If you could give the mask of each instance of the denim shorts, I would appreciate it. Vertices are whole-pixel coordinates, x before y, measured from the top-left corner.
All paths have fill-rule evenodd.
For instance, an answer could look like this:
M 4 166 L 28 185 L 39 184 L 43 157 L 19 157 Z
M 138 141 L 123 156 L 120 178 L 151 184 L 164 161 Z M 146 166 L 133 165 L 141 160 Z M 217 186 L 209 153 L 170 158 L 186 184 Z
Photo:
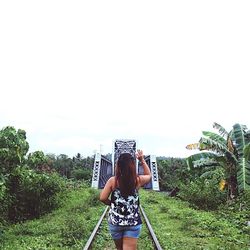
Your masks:
M 125 226 L 113 225 L 109 223 L 109 230 L 111 234 L 113 240 L 114 239 L 120 239 L 124 237 L 139 238 L 140 233 L 142 228 L 142 224 L 137 225 L 133 226 Z

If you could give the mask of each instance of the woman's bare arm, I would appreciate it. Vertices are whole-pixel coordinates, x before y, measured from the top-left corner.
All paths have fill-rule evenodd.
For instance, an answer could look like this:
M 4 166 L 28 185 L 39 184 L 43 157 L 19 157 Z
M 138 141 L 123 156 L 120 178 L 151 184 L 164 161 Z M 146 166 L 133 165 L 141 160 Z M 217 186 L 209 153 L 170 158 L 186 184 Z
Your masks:
M 106 205 L 110 206 L 111 204 L 111 200 L 109 198 L 110 194 L 112 191 L 113 184 L 114 180 L 114 177 L 111 177 L 107 182 L 104 187 L 100 194 L 100 201 L 104 203 Z
M 142 150 L 138 150 L 136 156 L 139 161 L 140 161 L 143 168 L 144 174 L 139 176 L 140 187 L 141 186 L 142 186 L 146 184 L 150 181 L 152 176 L 149 167 L 144 158 L 143 152 Z

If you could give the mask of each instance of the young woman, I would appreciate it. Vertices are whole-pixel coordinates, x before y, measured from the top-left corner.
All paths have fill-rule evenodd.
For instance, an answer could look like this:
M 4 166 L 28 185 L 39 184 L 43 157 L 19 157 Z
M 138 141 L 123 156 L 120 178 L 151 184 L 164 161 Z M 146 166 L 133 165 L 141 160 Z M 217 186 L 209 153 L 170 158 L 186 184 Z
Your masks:
M 135 250 L 137 247 L 137 241 L 139 237 L 142 225 L 142 223 L 139 212 L 139 196 L 138 192 L 139 188 L 149 182 L 151 178 L 151 172 L 144 158 L 142 150 L 138 150 L 135 157 L 140 161 L 144 171 L 144 175 L 137 176 L 136 171 L 136 162 L 132 155 L 128 153 L 121 154 L 116 164 L 115 176 L 109 179 L 106 184 L 100 195 L 100 200 L 105 204 L 110 206 L 108 217 L 109 229 L 112 237 L 118 250 Z M 109 199 L 110 193 L 111 195 L 111 199 Z

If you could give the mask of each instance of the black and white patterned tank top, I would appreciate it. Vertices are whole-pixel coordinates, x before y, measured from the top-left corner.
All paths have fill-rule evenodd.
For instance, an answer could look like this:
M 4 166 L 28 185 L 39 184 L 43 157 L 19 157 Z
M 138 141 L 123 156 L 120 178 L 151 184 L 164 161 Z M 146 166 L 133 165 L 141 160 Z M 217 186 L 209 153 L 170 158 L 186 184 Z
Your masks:
M 135 190 L 135 191 L 134 195 L 130 195 L 126 198 L 122 196 L 119 188 L 117 188 L 112 192 L 111 197 L 111 207 L 109 211 L 108 217 L 108 221 L 110 224 L 124 226 L 132 226 L 142 224 L 141 218 L 139 212 L 139 199 L 138 190 Z

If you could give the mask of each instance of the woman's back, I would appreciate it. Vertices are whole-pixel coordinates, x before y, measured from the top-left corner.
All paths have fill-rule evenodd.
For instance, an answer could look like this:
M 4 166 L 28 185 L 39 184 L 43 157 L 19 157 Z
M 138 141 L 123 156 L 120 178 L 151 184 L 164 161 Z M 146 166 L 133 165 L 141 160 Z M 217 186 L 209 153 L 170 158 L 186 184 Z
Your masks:
M 127 226 L 131 226 L 138 225 L 142 223 L 139 212 L 139 196 L 138 191 L 136 188 L 133 195 L 129 195 L 126 197 L 122 196 L 120 189 L 118 187 L 113 190 L 113 191 L 111 195 L 111 204 L 109 212 L 109 215 L 108 222 L 114 225 Z

